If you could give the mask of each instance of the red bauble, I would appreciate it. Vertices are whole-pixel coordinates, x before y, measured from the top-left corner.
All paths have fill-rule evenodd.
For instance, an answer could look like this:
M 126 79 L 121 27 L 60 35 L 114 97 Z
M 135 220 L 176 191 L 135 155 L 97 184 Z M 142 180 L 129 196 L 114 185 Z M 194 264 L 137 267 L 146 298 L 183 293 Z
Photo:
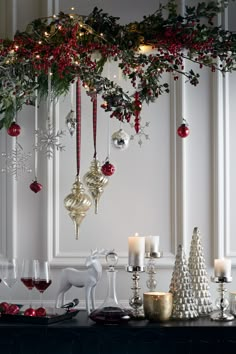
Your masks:
M 28 316 L 35 317 L 36 316 L 36 312 L 33 308 L 29 308 L 24 311 L 24 316 Z
M 184 123 L 182 123 L 177 130 L 178 135 L 182 138 L 186 138 L 189 135 L 190 131 L 188 125 Z
M 6 313 L 7 312 L 10 305 L 9 303 L 5 302 L 1 302 L 0 305 L 0 313 Z
M 13 122 L 9 128 L 8 127 L 7 132 L 10 136 L 14 137 L 16 137 L 20 134 L 21 128 L 17 123 Z
M 18 306 L 15 304 L 11 304 L 8 308 L 6 313 L 9 314 L 14 315 L 18 314 L 20 310 Z
M 101 169 L 102 173 L 106 176 L 110 176 L 114 174 L 115 170 L 114 164 L 113 166 L 108 160 L 102 167 Z
M 36 316 L 39 317 L 45 317 L 46 315 L 46 309 L 42 307 L 41 307 L 37 309 L 36 310 Z
M 30 189 L 35 193 L 37 193 L 42 190 L 43 186 L 35 180 L 35 181 L 30 184 Z

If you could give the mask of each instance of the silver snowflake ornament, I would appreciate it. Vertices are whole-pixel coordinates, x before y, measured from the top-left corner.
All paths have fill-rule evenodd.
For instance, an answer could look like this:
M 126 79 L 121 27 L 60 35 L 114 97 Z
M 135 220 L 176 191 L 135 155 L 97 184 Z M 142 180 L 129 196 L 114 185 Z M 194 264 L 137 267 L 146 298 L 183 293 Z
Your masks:
M 146 122 L 145 125 L 141 126 L 143 125 L 140 126 L 139 132 L 134 135 L 132 135 L 130 136 L 130 140 L 134 140 L 134 139 L 137 135 L 138 139 L 138 143 L 140 146 L 141 147 L 143 143 L 143 140 L 141 139 L 146 138 L 144 139 L 149 140 L 149 135 L 145 133 L 145 128 L 149 127 L 150 123 L 151 122 Z M 135 127 L 134 123 L 130 123 L 130 125 L 133 129 Z
M 36 130 L 36 132 L 35 132 L 38 136 L 38 141 L 37 145 L 34 146 L 35 150 L 40 151 L 44 151 L 48 158 L 52 158 L 55 150 L 61 151 L 65 151 L 65 147 L 60 143 L 60 140 L 64 134 L 66 133 L 62 130 L 55 132 L 55 129 L 52 127 L 50 127 L 44 131 L 42 130 Z
M 22 147 L 18 142 L 15 147 L 8 153 L 2 153 L 2 158 L 5 159 L 5 167 L 2 168 L 2 172 L 5 172 L 10 174 L 15 177 L 16 181 L 17 180 L 19 176 L 26 172 L 30 173 L 32 170 L 30 167 L 30 163 L 29 159 L 31 158 L 32 154 L 30 153 L 24 153 L 24 151 Z

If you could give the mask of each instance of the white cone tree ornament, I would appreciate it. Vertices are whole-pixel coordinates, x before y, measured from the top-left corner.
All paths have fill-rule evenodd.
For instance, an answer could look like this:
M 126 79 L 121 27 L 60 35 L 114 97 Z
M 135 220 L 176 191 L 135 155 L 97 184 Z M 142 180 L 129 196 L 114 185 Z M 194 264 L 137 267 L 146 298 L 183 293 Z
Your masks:
M 190 273 L 192 278 L 193 291 L 197 304 L 197 308 L 199 315 L 207 315 L 213 311 L 213 307 L 211 297 L 209 290 L 209 282 L 207 274 L 203 252 L 203 248 L 201 242 L 201 236 L 198 227 L 194 227 L 193 233 L 191 242 L 189 260 L 188 264 Z
M 173 272 L 170 287 L 170 291 L 173 295 L 173 305 L 172 318 L 175 319 L 184 320 L 189 319 L 193 319 L 198 317 L 198 313 L 197 309 L 196 300 L 193 293 L 191 276 L 189 270 L 185 254 L 183 247 L 179 245 L 177 253 Z

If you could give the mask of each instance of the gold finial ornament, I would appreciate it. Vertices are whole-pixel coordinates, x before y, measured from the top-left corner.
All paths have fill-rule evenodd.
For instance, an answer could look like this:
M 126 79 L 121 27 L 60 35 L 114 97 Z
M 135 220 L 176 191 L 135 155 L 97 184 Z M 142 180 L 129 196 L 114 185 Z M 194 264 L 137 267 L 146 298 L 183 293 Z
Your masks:
M 79 237 L 79 229 L 80 225 L 92 203 L 90 196 L 86 194 L 83 185 L 80 180 L 79 176 L 76 176 L 76 179 L 72 187 L 72 193 L 69 194 L 64 200 L 64 204 L 65 208 L 69 211 L 69 214 L 74 224 L 75 228 L 76 241 Z
M 99 161 L 95 158 L 94 158 L 91 163 L 90 169 L 84 176 L 84 182 L 85 184 L 88 188 L 91 194 L 95 204 L 95 214 L 97 214 L 98 210 L 98 202 L 103 191 L 108 182 L 108 178 L 101 172 L 101 165 Z

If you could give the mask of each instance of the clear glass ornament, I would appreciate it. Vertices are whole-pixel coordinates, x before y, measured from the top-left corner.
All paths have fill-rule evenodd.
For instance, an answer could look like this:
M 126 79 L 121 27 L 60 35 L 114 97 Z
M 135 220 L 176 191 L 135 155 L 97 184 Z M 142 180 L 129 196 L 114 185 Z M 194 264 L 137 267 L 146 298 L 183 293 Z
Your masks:
M 116 277 L 117 271 L 115 270 L 115 266 L 118 261 L 118 256 L 114 251 L 110 251 L 106 256 L 106 261 L 108 265 L 107 275 L 108 285 L 107 295 L 105 300 L 101 306 L 97 309 L 92 312 L 89 316 L 92 320 L 98 323 L 109 324 L 116 324 L 124 322 L 130 320 L 129 310 L 123 308 L 121 304 L 119 304 L 116 293 Z

